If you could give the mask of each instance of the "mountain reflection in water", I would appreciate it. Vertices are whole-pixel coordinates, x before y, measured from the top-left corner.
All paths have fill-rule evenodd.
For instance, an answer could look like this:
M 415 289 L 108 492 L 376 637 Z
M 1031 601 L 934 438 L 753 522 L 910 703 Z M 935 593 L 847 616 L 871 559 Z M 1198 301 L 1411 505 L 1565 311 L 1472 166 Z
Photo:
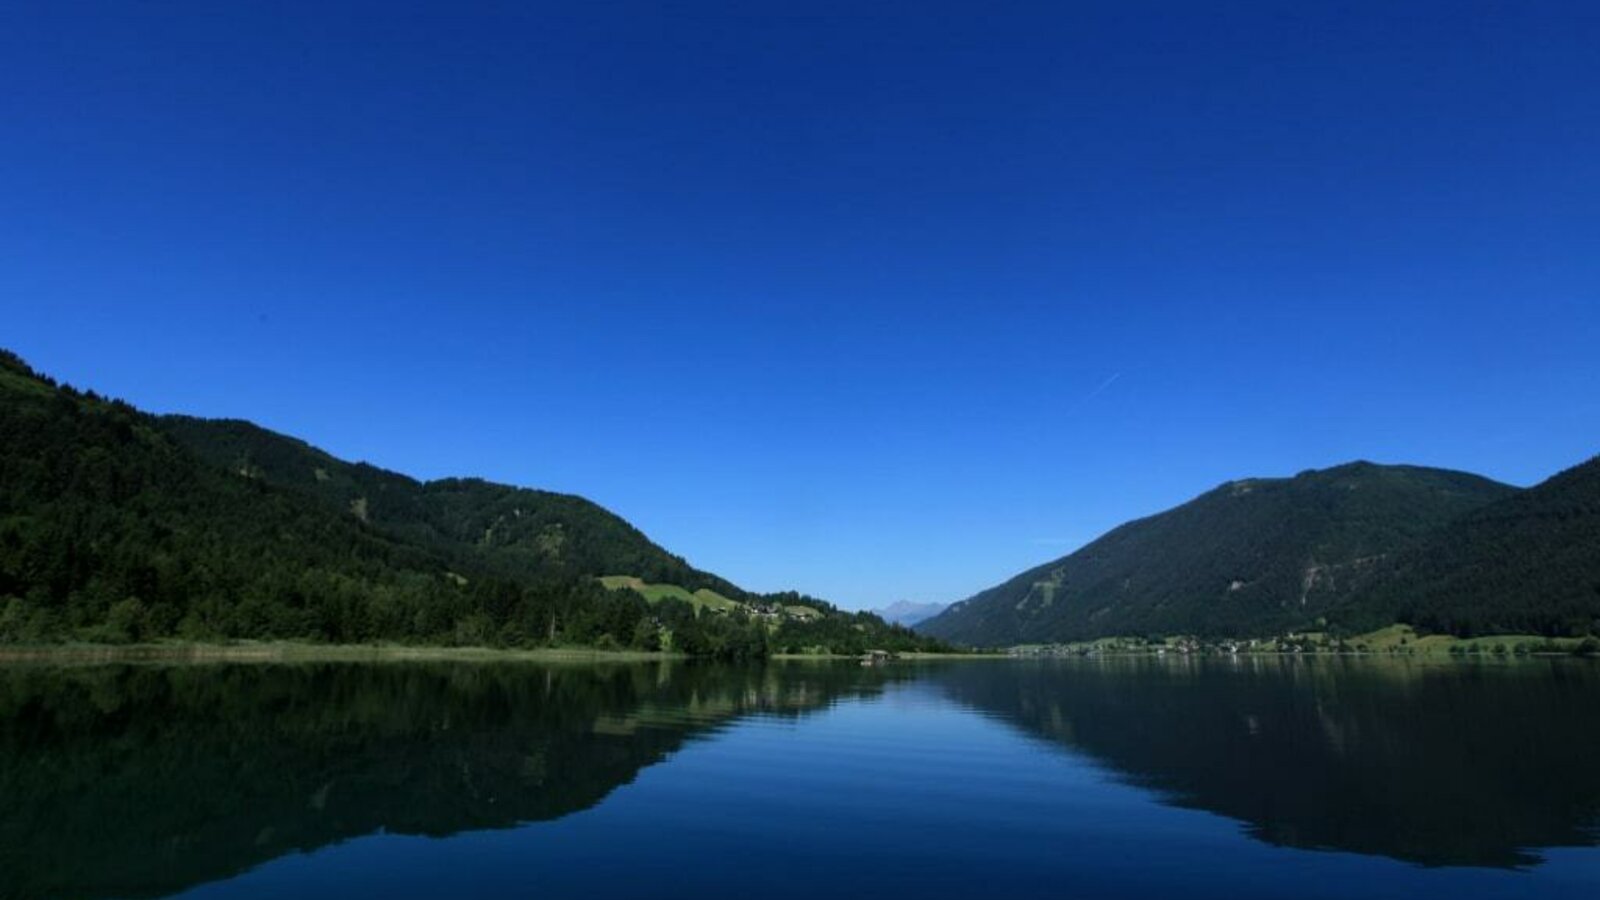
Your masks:
M 1112 657 L 942 669 L 935 679 L 950 698 L 1099 762 L 1128 783 L 1153 790 L 1164 802 L 1215 813 L 1245 822 L 1251 835 L 1274 845 L 1375 854 L 1428 865 L 1529 866 L 1540 861 L 1535 848 L 1594 845 L 1600 809 L 1600 665 L 1566 658 L 1505 663 L 1276 657 Z
M 160 895 L 235 873 L 274 857 L 380 831 L 437 836 L 556 818 L 585 809 L 692 740 L 743 714 L 798 716 L 846 696 L 873 692 L 906 672 L 850 666 L 738 668 L 684 664 L 565 666 L 387 663 L 383 664 L 124 666 L 0 670 L 0 896 L 102 897 Z
M 453 663 L 16 666 L 0 669 L 0 898 L 164 896 L 201 885 L 222 888 L 294 855 L 327 896 L 367 885 L 372 863 L 339 869 L 343 843 L 374 834 L 450 837 L 448 842 L 381 852 L 439 854 L 435 866 L 458 867 L 463 889 L 500 896 L 506 884 L 575 888 L 591 865 L 676 865 L 668 896 L 697 896 L 765 881 L 774 897 L 895 887 L 956 896 L 977 889 L 1029 890 L 1071 880 L 1113 897 L 1194 886 L 1204 895 L 1272 896 L 1284 871 L 1316 864 L 1346 880 L 1320 896 L 1443 887 L 1416 872 L 1448 872 L 1449 885 L 1516 891 L 1494 868 L 1541 872 L 1553 848 L 1594 848 L 1600 803 L 1600 665 L 1572 659 L 1494 663 L 1265 658 L 1030 660 L 860 666 L 853 662 L 732 667 L 683 663 L 545 666 L 526 663 Z M 469 835 L 519 827 L 496 864 L 473 855 Z M 1600 854 L 1559 877 L 1600 888 Z M 590 886 L 596 895 L 633 896 L 637 882 Z M 557 820 L 585 823 L 575 830 L 531 826 Z

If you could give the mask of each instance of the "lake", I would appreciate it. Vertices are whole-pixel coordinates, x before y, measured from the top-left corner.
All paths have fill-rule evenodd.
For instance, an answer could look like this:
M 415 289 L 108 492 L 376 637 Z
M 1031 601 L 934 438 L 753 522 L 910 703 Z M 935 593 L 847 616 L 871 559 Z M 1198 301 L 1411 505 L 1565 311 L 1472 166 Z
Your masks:
M 624 665 L 496 663 L 21 665 L 0 669 L 0 897 L 418 897 L 997 896 L 1014 893 L 1103 897 L 1596 897 L 1600 887 L 1600 664 L 1586 660 L 1430 661 L 1266 657 L 963 661 L 887 664 L 777 662 L 741 668 L 682 662 Z

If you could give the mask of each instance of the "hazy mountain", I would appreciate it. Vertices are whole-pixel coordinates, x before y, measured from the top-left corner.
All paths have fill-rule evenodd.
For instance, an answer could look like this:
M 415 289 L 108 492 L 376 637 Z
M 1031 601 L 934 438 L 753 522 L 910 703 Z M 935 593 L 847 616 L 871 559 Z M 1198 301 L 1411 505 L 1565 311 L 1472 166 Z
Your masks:
M 907 600 L 900 600 L 874 612 L 886 621 L 907 626 L 913 626 L 938 614 L 945 609 L 946 604 L 931 602 L 920 603 Z
M 990 645 L 1087 639 L 1107 635 L 1173 634 L 1232 635 L 1267 633 L 1311 623 L 1349 599 L 1355 586 L 1383 562 L 1463 514 L 1513 495 L 1517 489 L 1474 475 L 1446 470 L 1356 462 L 1330 469 L 1308 471 L 1291 478 L 1260 478 L 1230 482 L 1172 510 L 1122 525 L 1074 553 L 1028 571 L 957 604 L 918 627 L 925 633 L 968 643 Z

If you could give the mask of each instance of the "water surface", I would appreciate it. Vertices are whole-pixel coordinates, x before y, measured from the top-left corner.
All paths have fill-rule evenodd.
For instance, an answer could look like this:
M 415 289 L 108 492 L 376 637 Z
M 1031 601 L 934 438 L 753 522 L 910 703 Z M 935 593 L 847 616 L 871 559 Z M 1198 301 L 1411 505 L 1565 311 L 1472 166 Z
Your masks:
M 1600 665 L 1588 661 L 1430 662 L 1270 659 L 991 661 L 886 665 L 778 663 L 741 668 L 675 663 L 606 666 L 462 663 L 25 667 L 0 670 L 0 897 L 666 896 L 917 893 L 952 897 L 1014 892 L 1130 897 L 1179 892 L 1204 897 L 1596 896 L 1600 879 Z

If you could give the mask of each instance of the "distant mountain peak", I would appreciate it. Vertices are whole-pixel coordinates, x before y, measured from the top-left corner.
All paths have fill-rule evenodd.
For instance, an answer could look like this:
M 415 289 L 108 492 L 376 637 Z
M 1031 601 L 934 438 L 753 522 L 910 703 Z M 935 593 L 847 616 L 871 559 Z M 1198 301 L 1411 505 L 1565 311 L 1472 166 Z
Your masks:
M 945 605 L 937 602 L 919 602 L 908 600 L 900 600 L 874 612 L 885 621 L 910 627 L 939 614 L 945 609 Z

